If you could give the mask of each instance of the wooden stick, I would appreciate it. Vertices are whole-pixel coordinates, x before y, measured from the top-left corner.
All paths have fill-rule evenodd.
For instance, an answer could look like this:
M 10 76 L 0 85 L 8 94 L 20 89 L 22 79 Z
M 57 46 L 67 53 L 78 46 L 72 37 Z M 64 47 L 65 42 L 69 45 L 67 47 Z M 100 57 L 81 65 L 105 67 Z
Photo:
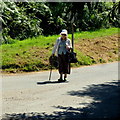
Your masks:
M 49 82 L 51 80 L 52 68 L 52 64 L 51 66 L 49 78 Z

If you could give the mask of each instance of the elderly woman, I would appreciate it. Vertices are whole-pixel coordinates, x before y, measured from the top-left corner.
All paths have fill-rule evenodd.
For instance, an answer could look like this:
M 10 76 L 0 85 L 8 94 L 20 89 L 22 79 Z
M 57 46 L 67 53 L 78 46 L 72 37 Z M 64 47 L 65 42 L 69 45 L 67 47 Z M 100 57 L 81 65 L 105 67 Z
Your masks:
M 67 77 L 67 74 L 70 74 L 70 62 L 69 64 L 68 54 L 67 54 L 70 49 L 72 48 L 71 41 L 72 40 L 68 39 L 68 35 L 67 30 L 63 29 L 65 30 L 61 30 L 63 31 L 59 34 L 62 36 L 58 38 L 55 45 L 54 46 L 52 53 L 52 56 L 54 56 L 57 51 L 58 60 L 59 64 L 59 70 L 60 78 L 57 80 L 60 82 L 65 82 Z M 64 73 L 64 77 L 63 79 L 63 75 Z

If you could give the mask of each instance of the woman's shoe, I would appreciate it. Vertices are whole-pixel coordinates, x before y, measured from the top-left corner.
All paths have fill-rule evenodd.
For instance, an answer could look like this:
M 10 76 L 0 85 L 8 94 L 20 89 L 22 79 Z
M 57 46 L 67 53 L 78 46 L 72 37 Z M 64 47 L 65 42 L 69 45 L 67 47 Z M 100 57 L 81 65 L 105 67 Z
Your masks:
M 59 77 L 58 82 L 63 82 L 63 80 L 64 79 L 60 78 Z
M 64 78 L 63 82 L 66 82 L 67 80 L 68 79 Z

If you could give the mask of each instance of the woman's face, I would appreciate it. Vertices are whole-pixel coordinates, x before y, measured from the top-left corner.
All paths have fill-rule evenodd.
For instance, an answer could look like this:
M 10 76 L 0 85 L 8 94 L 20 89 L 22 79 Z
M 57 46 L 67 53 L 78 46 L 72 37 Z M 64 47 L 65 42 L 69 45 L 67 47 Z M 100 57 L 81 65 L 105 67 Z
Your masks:
M 62 39 L 66 39 L 67 35 L 66 37 L 66 34 L 61 34 Z

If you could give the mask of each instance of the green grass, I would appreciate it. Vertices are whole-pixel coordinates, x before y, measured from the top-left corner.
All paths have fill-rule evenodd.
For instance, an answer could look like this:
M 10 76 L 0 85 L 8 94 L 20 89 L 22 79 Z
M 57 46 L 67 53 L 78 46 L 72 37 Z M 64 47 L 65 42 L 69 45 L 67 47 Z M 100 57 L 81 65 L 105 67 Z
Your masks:
M 74 34 L 76 35 L 74 35 L 76 39 L 79 38 L 85 39 L 86 38 L 95 38 L 99 37 L 110 36 L 114 34 L 117 34 L 118 32 L 118 28 L 110 28 L 108 29 L 102 29 L 95 31 L 87 31 L 79 33 L 80 32 L 76 33 Z
M 41 36 L 40 36 L 36 38 L 31 38 L 21 41 L 16 40 L 16 42 L 12 44 L 4 44 L 2 45 L 2 49 L 9 49 L 13 50 L 12 53 L 14 50 L 15 47 L 15 50 L 20 50 L 21 48 L 23 49 L 27 49 L 32 46 L 39 46 L 44 48 L 47 47 L 52 46 L 57 38 L 60 36 L 58 35 L 54 35 L 52 36 L 47 36 L 49 37 Z M 101 29 L 96 31 L 92 31 L 78 32 L 74 33 L 74 34 L 75 39 L 84 38 L 82 39 L 87 38 L 93 38 L 100 37 L 109 36 L 115 34 L 119 33 L 118 32 L 118 28 L 112 28 L 108 29 Z M 69 34 L 68 37 L 71 38 L 71 34 Z
M 60 35 L 54 35 L 52 36 L 47 36 L 49 37 L 41 36 L 40 36 L 36 38 L 31 38 L 21 41 L 16 40 L 16 42 L 11 44 L 4 44 L 0 46 L 0 49 L 2 49 L 2 52 L 0 52 L 0 56 L 2 56 L 2 67 L 4 71 L 35 71 L 49 69 L 48 59 L 51 54 L 53 46 L 56 40 L 59 36 Z M 95 31 L 90 31 L 80 32 L 74 33 L 75 41 L 76 41 L 81 38 L 83 39 L 90 38 L 90 39 L 93 38 L 99 37 L 110 36 L 118 33 L 118 28 L 110 28 L 108 29 L 102 29 Z M 78 55 L 79 62 L 78 63 L 73 65 L 74 66 L 87 65 L 91 65 L 94 61 L 79 51 L 76 51 Z M 68 37 L 71 38 L 71 34 L 69 34 Z M 44 50 L 43 51 L 43 52 L 40 51 Z

